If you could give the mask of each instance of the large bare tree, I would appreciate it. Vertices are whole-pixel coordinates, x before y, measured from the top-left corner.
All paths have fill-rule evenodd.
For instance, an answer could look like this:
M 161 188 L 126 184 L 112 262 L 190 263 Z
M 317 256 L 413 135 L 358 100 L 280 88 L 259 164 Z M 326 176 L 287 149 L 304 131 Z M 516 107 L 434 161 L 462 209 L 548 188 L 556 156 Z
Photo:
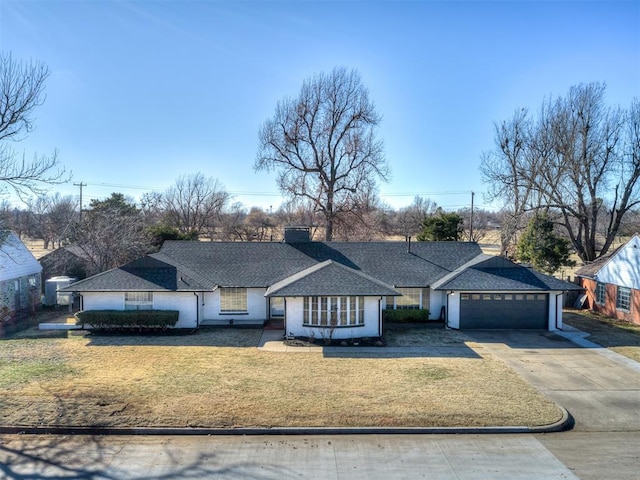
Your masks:
M 365 190 L 375 189 L 377 180 L 387 181 L 389 174 L 389 168 L 383 153 L 383 142 L 376 137 L 377 127 L 381 119 L 358 72 L 338 66 L 329 73 L 319 73 L 304 81 L 297 98 L 286 98 L 278 102 L 274 116 L 264 123 L 259 133 L 259 148 L 255 164 L 255 170 L 276 171 L 278 188 L 289 198 L 302 197 L 311 202 L 324 219 L 326 240 L 330 241 L 333 237 L 335 220 L 345 211 L 352 210 L 357 195 Z
M 49 73 L 48 67 L 40 61 L 23 62 L 14 60 L 11 54 L 0 53 L 0 193 L 11 188 L 21 199 L 30 194 L 44 194 L 44 186 L 68 181 L 68 174 L 60 167 L 57 151 L 49 156 L 35 154 L 31 160 L 27 160 L 26 155 L 15 150 L 10 143 L 22 140 L 34 127 L 33 111 L 45 101 L 44 86 Z
M 575 250 L 583 262 L 589 262 L 607 253 L 615 238 L 625 215 L 640 202 L 637 183 L 640 176 L 640 103 L 635 99 L 627 110 L 607 106 L 604 99 L 605 85 L 598 82 L 573 86 L 565 97 L 545 100 L 536 119 L 532 118 L 526 110 L 517 111 L 513 118 L 496 126 L 496 149 L 483 154 L 481 168 L 484 179 L 491 185 L 493 196 L 505 199 L 512 221 L 507 226 L 509 235 L 521 225 L 522 215 L 528 211 L 542 209 L 555 213 L 558 223 L 563 227 Z
M 164 220 L 166 224 L 177 229 L 181 234 L 196 235 L 205 235 L 213 237 L 216 224 L 222 211 L 229 201 L 230 196 L 219 181 L 213 177 L 207 178 L 201 173 L 180 176 L 173 185 L 162 195 L 160 203 L 164 216 Z

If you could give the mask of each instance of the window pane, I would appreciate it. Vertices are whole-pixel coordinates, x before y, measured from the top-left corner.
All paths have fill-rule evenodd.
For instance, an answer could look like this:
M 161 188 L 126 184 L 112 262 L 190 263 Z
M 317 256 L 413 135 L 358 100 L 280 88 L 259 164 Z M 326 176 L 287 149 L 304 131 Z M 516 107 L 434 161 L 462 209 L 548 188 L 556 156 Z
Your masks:
M 220 312 L 247 312 L 247 292 L 246 288 L 236 287 L 224 287 L 220 289 Z
M 358 297 L 358 324 L 363 326 L 364 322 L 364 297 Z
M 396 297 L 395 301 L 396 309 L 417 309 L 421 308 L 421 288 L 396 288 L 403 296 Z
M 356 323 L 356 297 L 349 297 L 350 310 L 349 317 L 349 324 L 351 325 L 355 325 Z
M 340 297 L 340 325 L 347 325 L 348 309 L 348 297 Z
M 320 324 L 323 325 L 327 325 L 328 323 L 328 315 L 327 308 L 328 301 L 327 297 L 321 297 L 320 302 L 321 306 L 320 313 Z
M 630 289 L 625 287 L 618 287 L 617 290 L 616 308 L 623 310 L 630 311 Z
M 318 297 L 312 297 L 311 322 L 312 325 L 317 325 L 318 323 Z
M 309 297 L 304 297 L 303 300 L 303 324 L 308 324 L 310 323 L 309 312 Z
M 125 310 L 151 310 L 153 306 L 153 292 L 125 292 Z

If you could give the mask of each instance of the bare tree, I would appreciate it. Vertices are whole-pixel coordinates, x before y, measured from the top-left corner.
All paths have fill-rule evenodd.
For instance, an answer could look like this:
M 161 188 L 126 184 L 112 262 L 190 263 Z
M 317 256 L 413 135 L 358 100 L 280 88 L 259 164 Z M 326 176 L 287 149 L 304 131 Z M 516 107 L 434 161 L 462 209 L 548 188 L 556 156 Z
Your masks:
M 34 127 L 33 111 L 44 102 L 44 84 L 49 74 L 49 69 L 44 63 L 31 61 L 27 63 L 14 60 L 10 54 L 0 53 L 0 181 L 4 190 L 10 187 L 21 199 L 27 194 L 42 194 L 44 185 L 63 183 L 68 180 L 68 175 L 59 165 L 58 153 L 54 152 L 51 156 L 36 155 L 29 161 L 24 153 L 20 154 L 12 148 L 9 142 L 21 141 Z
M 89 208 L 84 214 L 80 223 L 76 224 L 73 233 L 73 244 L 82 250 L 84 257 L 88 259 L 87 274 L 92 275 L 122 265 L 152 250 L 152 240 L 146 234 L 143 216 L 132 200 L 119 193 L 113 193 L 110 197 L 104 200 L 92 200 Z
M 324 218 L 326 240 L 332 241 L 335 221 L 344 212 L 351 208 L 354 195 L 368 189 L 375 189 L 377 179 L 387 181 L 389 174 L 389 168 L 384 158 L 382 141 L 376 139 L 376 129 L 381 119 L 357 71 L 338 67 L 327 74 L 321 73 L 305 80 L 297 98 L 287 98 L 278 102 L 274 116 L 263 124 L 259 134 L 259 149 L 255 165 L 256 170 L 277 171 L 277 183 L 281 191 L 290 198 L 301 197 L 307 199 Z
M 438 209 L 436 202 L 424 197 L 417 195 L 409 206 L 398 209 L 395 213 L 394 224 L 395 224 L 394 233 L 405 237 L 410 236 L 415 236 L 421 232 L 423 221 L 429 216 L 433 215 Z
M 514 219 L 520 219 L 524 211 L 542 209 L 556 211 L 560 214 L 559 222 L 567 233 L 573 247 L 584 263 L 591 261 L 607 253 L 621 225 L 625 214 L 640 202 L 637 183 L 640 176 L 640 103 L 635 99 L 628 111 L 609 107 L 604 104 L 605 84 L 591 83 L 572 87 L 566 97 L 544 102 L 537 120 L 529 119 L 525 112 L 522 116 L 516 115 L 512 121 L 502 124 L 513 128 L 496 128 L 497 149 L 483 155 L 481 170 L 485 180 L 491 184 L 494 195 L 510 201 Z
M 221 213 L 231 197 L 219 181 L 213 178 L 206 178 L 202 173 L 180 176 L 173 185 L 162 195 L 160 203 L 163 210 L 165 224 L 178 229 L 181 233 L 191 235 L 206 235 L 212 238 L 215 234 L 215 226 L 219 219 Z
M 62 242 L 70 236 L 73 223 L 78 220 L 78 213 L 77 209 L 78 203 L 72 196 L 62 196 L 58 193 L 50 196 L 39 196 L 29 199 L 27 203 L 29 210 L 29 233 L 32 238 L 43 240 L 43 248 L 48 249 L 51 245 L 54 249 L 57 243 L 59 247 Z

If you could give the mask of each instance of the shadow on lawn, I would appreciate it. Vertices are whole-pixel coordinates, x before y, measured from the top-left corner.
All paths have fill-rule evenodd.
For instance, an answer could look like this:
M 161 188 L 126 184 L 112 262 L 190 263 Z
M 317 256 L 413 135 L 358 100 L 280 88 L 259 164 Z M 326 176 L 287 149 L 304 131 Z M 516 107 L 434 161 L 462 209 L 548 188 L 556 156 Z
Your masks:
M 204 327 L 203 327 L 195 331 L 191 330 L 183 332 L 170 331 L 159 334 L 136 334 L 98 333 L 100 332 L 90 333 L 84 332 L 83 334 L 89 342 L 87 346 L 165 346 L 234 347 L 256 347 L 260 339 L 262 332 L 261 328 Z
M 0 477 L 10 479 L 58 479 L 109 480 L 130 479 L 139 480 L 228 478 L 254 480 L 297 478 L 294 473 L 282 467 L 247 462 L 227 463 L 208 446 L 205 451 L 197 452 L 188 444 L 177 448 L 169 441 L 141 441 L 134 437 L 125 441 L 120 438 L 114 441 L 105 436 L 36 436 L 27 435 L 6 437 L 0 440 Z
M 424 347 L 323 347 L 323 357 L 328 358 L 362 358 L 367 359 L 404 358 L 458 358 L 481 359 L 482 357 L 471 348 L 467 346 L 428 346 Z

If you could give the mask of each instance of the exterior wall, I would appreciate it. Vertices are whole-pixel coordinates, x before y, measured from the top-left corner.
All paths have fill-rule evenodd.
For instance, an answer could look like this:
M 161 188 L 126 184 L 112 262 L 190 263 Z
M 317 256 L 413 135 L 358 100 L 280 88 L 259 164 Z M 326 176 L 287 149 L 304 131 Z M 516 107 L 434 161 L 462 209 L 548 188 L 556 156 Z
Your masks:
M 447 308 L 446 299 L 447 295 L 446 292 L 438 291 L 431 291 L 429 297 L 429 304 L 425 307 L 430 310 L 429 319 L 432 320 L 438 320 L 440 317 L 441 310 L 444 305 L 445 309 L 445 319 L 447 314 Z
M 34 311 L 41 304 L 41 277 L 40 273 L 34 273 L 12 279 L 0 281 L 0 310 L 2 316 L 11 316 L 18 311 Z M 34 287 L 30 282 L 32 277 L 36 283 Z
M 196 317 L 196 296 L 191 292 L 180 293 L 170 292 L 153 292 L 153 309 L 164 310 L 179 310 L 179 318 L 175 328 L 194 328 L 197 326 Z M 87 292 L 82 294 L 82 310 L 124 310 L 124 292 Z
M 268 300 L 264 295 L 266 292 L 266 288 L 247 288 L 247 313 L 220 313 L 220 292 L 218 288 L 212 292 L 206 292 L 204 298 L 204 305 L 202 305 L 201 321 L 207 323 L 213 323 L 217 324 L 222 323 L 228 324 L 257 323 L 263 323 L 268 317 Z
M 87 292 L 82 294 L 81 310 L 124 310 L 124 292 Z
M 631 240 L 620 249 L 597 273 L 597 280 L 603 283 L 624 286 L 636 290 L 640 290 L 640 238 L 634 236 Z
M 549 297 L 547 320 L 547 327 L 549 331 L 554 331 L 562 328 L 562 307 L 563 297 L 562 292 L 555 291 L 543 292 L 548 293 Z M 456 329 L 460 328 L 460 292 L 453 292 L 449 294 L 443 292 L 447 300 L 445 305 L 447 309 L 447 320 L 446 324 L 448 328 Z M 482 293 L 510 293 L 502 291 L 488 292 L 483 291 Z M 542 293 L 540 292 L 532 292 L 520 291 L 516 293 L 528 294 L 529 293 Z
M 447 311 L 446 314 L 446 324 L 448 328 L 459 329 L 460 327 L 460 292 L 453 292 L 450 294 L 443 292 L 446 299 L 445 307 Z
M 332 334 L 329 329 L 325 327 L 315 327 L 303 326 L 303 297 L 287 297 L 285 300 L 285 316 L 286 334 L 295 336 L 321 338 L 345 339 L 381 336 L 381 325 L 380 325 L 382 301 L 382 297 L 365 297 L 364 322 L 364 326 L 334 327 Z
M 199 299 L 191 292 L 154 292 L 153 297 L 153 308 L 160 310 L 179 310 L 179 318 L 175 328 L 196 328 L 198 324 L 196 316 L 196 310 Z
M 631 289 L 631 307 L 630 311 L 619 310 L 616 308 L 617 286 L 613 284 L 605 284 L 605 304 L 598 304 L 596 301 L 596 294 L 595 292 L 597 283 L 594 279 L 580 277 L 580 285 L 586 290 L 587 299 L 586 303 L 588 308 L 593 311 L 615 319 L 627 321 L 633 323 L 640 324 L 640 290 L 636 289 Z
M 22 242 L 17 235 L 10 231 L 4 230 L 0 232 L 0 311 L 3 316 L 12 316 L 16 311 L 25 310 L 33 311 L 40 304 L 42 283 L 41 277 L 42 267 L 33 255 Z M 33 279 L 33 285 L 29 282 Z

